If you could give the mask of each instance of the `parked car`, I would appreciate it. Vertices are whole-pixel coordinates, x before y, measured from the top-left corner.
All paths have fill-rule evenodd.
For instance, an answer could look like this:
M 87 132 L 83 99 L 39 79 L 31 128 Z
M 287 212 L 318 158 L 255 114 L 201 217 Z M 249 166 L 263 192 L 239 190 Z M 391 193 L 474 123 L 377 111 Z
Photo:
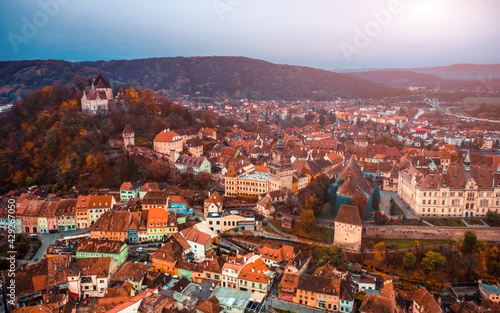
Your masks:
M 142 247 L 138 247 L 137 250 L 137 252 L 146 252 L 146 249 Z
M 88 305 L 88 299 L 84 299 L 83 304 L 84 306 Z

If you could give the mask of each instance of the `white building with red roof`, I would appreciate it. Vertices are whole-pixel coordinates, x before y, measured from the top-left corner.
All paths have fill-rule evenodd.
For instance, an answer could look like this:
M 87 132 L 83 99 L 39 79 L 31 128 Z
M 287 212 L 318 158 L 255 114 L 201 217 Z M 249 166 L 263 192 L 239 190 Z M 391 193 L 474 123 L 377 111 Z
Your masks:
M 165 129 L 159 133 L 154 139 L 154 150 L 160 153 L 166 154 L 170 154 L 170 151 L 173 150 L 177 152 L 182 152 L 183 148 L 182 142 L 182 137 L 175 132 Z

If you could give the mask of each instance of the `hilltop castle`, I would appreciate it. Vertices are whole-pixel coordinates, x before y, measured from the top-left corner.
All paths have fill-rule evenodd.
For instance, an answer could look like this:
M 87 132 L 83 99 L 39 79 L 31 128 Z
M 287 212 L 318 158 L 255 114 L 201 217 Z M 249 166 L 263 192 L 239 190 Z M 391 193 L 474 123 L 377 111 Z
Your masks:
M 83 95 L 81 99 L 82 111 L 83 114 L 91 116 L 107 116 L 108 110 L 109 101 L 113 99 L 113 93 L 110 85 L 104 78 L 98 69 L 96 75 L 92 82 L 91 86 L 85 88 Z

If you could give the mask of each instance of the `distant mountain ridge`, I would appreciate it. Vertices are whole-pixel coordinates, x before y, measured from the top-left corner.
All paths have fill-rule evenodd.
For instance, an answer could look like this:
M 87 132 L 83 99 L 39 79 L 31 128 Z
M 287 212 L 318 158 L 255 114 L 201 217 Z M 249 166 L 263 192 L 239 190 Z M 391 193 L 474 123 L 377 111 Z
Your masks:
M 500 80 L 500 64 L 481 65 L 475 64 L 455 64 L 455 65 L 436 67 L 397 69 L 372 69 L 341 71 L 352 76 L 384 84 L 393 87 L 404 87 L 413 86 L 453 88 L 474 88 L 479 85 L 486 85 L 490 82 Z
M 167 57 L 145 59 L 78 62 L 52 60 L 6 61 L 0 63 L 0 103 L 7 103 L 23 97 L 32 91 L 59 81 L 72 84 L 74 77 L 78 75 L 87 78 L 93 77 L 97 68 L 114 85 L 121 84 L 144 87 L 174 95 L 246 97 L 253 99 L 274 99 L 293 100 L 297 99 L 332 100 L 341 97 L 368 98 L 373 97 L 384 97 L 397 94 L 399 91 L 383 85 L 341 73 L 336 73 L 308 67 L 274 64 L 269 62 L 243 57 Z

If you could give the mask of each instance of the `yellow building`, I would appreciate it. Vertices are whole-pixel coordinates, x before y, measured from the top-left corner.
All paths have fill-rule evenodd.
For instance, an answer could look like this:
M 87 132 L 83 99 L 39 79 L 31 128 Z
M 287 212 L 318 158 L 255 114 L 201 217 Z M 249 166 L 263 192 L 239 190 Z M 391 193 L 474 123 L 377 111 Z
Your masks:
M 292 302 L 305 305 L 315 308 L 326 309 L 336 311 L 339 309 L 340 295 L 340 278 L 332 278 L 321 276 L 316 276 L 308 274 L 301 274 L 297 285 L 297 289 Z
M 256 196 L 267 193 L 269 191 L 268 182 L 268 178 L 267 173 L 259 172 L 255 171 L 249 174 L 241 174 L 239 176 L 234 165 L 233 165 L 229 167 L 227 174 L 225 178 L 225 195 L 228 196 L 248 195 L 252 196 Z
M 400 172 L 398 180 L 398 194 L 413 210 L 417 215 L 425 217 L 485 217 L 488 211 L 500 212 L 500 168 L 495 172 L 484 166 L 471 166 L 464 161 L 464 165 L 451 166 L 445 171 L 437 171 L 433 172 L 421 171 L 417 168 L 410 167 Z

